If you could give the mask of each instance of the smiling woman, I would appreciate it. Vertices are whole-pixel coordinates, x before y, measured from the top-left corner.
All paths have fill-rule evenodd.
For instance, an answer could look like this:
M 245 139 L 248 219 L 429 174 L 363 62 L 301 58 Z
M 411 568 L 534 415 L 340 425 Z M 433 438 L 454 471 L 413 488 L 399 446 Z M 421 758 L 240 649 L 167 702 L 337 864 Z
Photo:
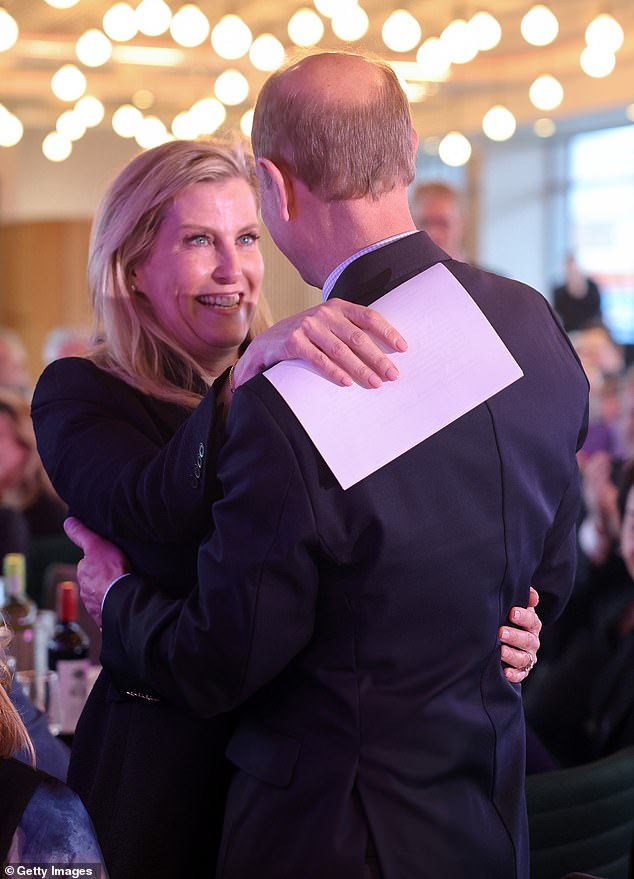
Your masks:
M 259 230 L 256 201 L 253 191 L 244 179 L 235 178 L 216 182 L 200 182 L 188 187 L 173 199 L 166 210 L 151 255 L 131 273 L 137 296 L 145 295 L 156 317 L 165 325 L 171 327 L 174 341 L 193 356 L 210 375 L 218 375 L 235 359 L 237 350 L 247 336 L 260 298 L 264 267 L 258 244 Z

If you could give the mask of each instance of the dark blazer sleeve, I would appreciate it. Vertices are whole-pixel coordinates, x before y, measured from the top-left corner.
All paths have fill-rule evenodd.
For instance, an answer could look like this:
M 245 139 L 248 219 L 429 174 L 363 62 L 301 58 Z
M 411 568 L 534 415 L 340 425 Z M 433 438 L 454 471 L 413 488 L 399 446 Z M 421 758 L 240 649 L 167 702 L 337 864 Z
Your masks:
M 111 538 L 132 537 L 139 541 L 176 543 L 201 539 L 208 527 L 210 506 L 217 493 L 215 447 L 218 443 L 216 425 L 216 401 L 213 388 L 168 442 L 141 402 L 137 393 L 87 360 L 64 358 L 50 365 L 41 376 L 33 396 L 32 413 L 40 456 L 57 492 L 67 502 L 71 514 L 78 517 L 94 530 Z
M 318 582 L 317 560 L 322 550 L 308 493 L 290 442 L 266 407 L 247 385 L 236 393 L 229 418 L 230 434 L 220 456 L 219 474 L 226 496 L 214 505 L 215 533 L 201 545 L 198 567 L 199 585 L 185 600 L 172 601 L 135 576 L 125 578 L 113 586 L 104 603 L 102 663 L 122 690 L 134 690 L 149 686 L 164 699 L 189 706 L 200 715 L 209 716 L 235 706 L 278 674 L 309 641 L 313 631 Z

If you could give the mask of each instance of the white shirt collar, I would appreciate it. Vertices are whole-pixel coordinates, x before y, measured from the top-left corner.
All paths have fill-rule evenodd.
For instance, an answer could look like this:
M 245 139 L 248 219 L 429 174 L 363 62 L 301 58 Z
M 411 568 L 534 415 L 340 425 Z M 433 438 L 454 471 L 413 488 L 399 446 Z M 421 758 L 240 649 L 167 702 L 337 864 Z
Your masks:
M 324 284 L 322 292 L 322 301 L 327 300 L 340 276 L 347 267 L 354 261 L 364 255 L 387 245 L 395 241 L 416 233 L 419 230 L 411 230 L 387 238 L 368 246 L 354 254 L 338 265 L 329 275 Z

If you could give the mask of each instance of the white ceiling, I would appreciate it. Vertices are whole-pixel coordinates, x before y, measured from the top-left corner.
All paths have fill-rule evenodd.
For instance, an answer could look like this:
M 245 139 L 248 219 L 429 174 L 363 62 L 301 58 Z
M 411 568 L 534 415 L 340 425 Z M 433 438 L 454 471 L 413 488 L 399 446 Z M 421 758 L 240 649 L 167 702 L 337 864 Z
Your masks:
M 528 45 L 520 35 L 519 22 L 532 3 L 519 0 L 491 0 L 481 5 L 472 0 L 452 3 L 435 0 L 407 0 L 402 4 L 420 21 L 424 37 L 438 34 L 457 14 L 468 18 L 481 7 L 493 13 L 502 25 L 503 35 L 499 46 L 464 65 L 454 65 L 448 82 L 432 85 L 426 98 L 412 106 L 419 134 L 441 135 L 454 128 L 472 132 L 479 127 L 482 116 L 493 103 L 505 103 L 523 124 L 546 114 L 533 108 L 528 97 L 529 84 L 541 73 L 557 75 L 565 89 L 565 99 L 553 118 L 625 106 L 634 101 L 634 2 L 630 0 L 553 0 L 549 5 L 560 21 L 560 34 L 552 45 L 542 48 Z M 59 114 L 70 107 L 51 95 L 50 77 L 63 63 L 76 62 L 74 41 L 88 28 L 100 28 L 104 12 L 113 4 L 107 0 L 82 0 L 70 10 L 51 9 L 43 0 L 0 0 L 20 26 L 20 38 L 12 49 L 0 53 L 0 102 L 20 118 L 25 127 L 51 131 Z M 211 94 L 215 77 L 229 66 L 241 70 L 251 82 L 251 94 L 245 103 L 230 114 L 228 124 L 236 124 L 241 114 L 251 105 L 265 75 L 255 70 L 247 57 L 231 63 L 217 57 L 207 40 L 200 48 L 184 49 L 178 67 L 161 67 L 112 61 L 100 68 L 83 68 L 88 80 L 88 92 L 100 98 L 106 106 L 104 125 L 109 125 L 112 112 L 122 103 L 129 103 L 140 88 L 151 92 L 155 101 L 147 111 L 159 116 L 169 126 L 173 117 L 196 100 Z M 238 12 L 254 33 L 272 32 L 292 51 L 286 27 L 292 12 L 311 3 L 303 0 L 246 0 L 241 5 L 229 0 L 217 3 L 201 0 L 198 4 L 213 25 L 227 12 Z M 600 11 L 608 11 L 617 17 L 625 31 L 625 43 L 618 53 L 616 70 L 606 79 L 591 79 L 578 67 L 587 23 Z M 379 35 L 384 20 L 393 8 L 383 0 L 360 0 L 370 19 L 370 30 L 358 45 L 394 61 L 415 61 L 415 50 L 403 55 L 387 51 Z M 160 37 L 135 36 L 130 45 L 178 48 L 169 35 Z M 326 32 L 320 46 L 327 49 L 342 47 L 325 20 Z M 173 13 L 181 6 L 182 0 L 168 0 Z

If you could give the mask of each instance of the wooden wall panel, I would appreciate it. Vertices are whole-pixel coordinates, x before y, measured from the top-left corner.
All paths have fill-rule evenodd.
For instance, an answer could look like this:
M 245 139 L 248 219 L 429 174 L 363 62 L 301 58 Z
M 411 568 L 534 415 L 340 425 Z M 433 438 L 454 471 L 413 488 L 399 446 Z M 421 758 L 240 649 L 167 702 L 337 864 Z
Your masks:
M 54 327 L 63 325 L 84 327 L 90 324 L 90 312 L 85 274 L 90 226 L 89 220 L 34 222 L 0 225 L 0 323 L 16 330 L 24 341 L 29 353 L 29 364 L 33 379 L 37 378 L 42 368 L 41 351 L 47 333 Z

